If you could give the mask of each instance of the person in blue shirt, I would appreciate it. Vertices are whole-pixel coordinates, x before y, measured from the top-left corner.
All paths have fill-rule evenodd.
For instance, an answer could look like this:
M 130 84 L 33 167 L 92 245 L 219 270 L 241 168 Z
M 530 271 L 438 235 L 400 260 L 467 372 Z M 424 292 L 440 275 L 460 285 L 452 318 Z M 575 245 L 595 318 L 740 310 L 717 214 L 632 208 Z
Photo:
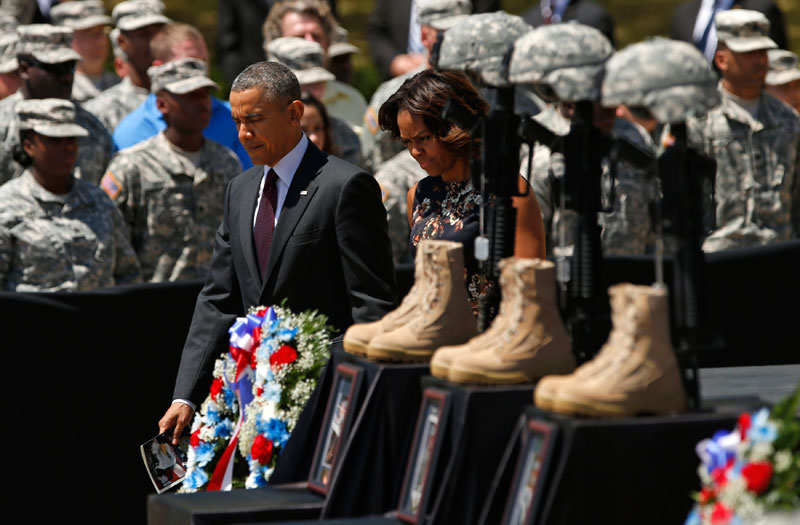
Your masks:
M 151 41 L 151 54 L 155 65 L 183 58 L 195 58 L 208 62 L 208 51 L 203 38 L 197 29 L 187 24 L 179 23 L 172 23 L 161 28 Z M 167 127 L 162 114 L 156 107 L 156 95 L 150 94 L 145 101 L 125 117 L 114 130 L 112 137 L 116 149 L 120 150 L 134 145 L 155 135 Z M 239 142 L 237 129 L 231 117 L 231 110 L 228 102 L 212 96 L 212 108 L 210 122 L 203 132 L 204 137 L 228 147 L 237 154 L 245 170 L 253 165 L 247 153 Z

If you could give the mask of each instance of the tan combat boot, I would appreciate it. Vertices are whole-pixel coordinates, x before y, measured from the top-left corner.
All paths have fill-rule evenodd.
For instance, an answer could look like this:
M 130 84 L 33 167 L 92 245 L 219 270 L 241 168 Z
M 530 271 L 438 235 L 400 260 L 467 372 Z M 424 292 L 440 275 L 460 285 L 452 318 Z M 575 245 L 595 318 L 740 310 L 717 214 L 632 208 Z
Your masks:
M 512 278 L 513 270 L 511 263 L 514 258 L 507 258 L 500 261 L 499 266 L 501 270 L 499 281 L 502 296 L 497 315 L 493 320 L 490 326 L 482 333 L 469 340 L 466 344 L 442 347 L 435 351 L 431 359 L 430 366 L 431 375 L 448 380 L 451 363 L 458 356 L 483 350 L 497 343 L 504 330 L 505 322 L 511 304 L 515 302 L 520 291 L 518 287 L 513 286 Z
M 603 368 L 584 380 L 569 382 L 559 387 L 553 409 L 560 412 L 610 417 L 630 417 L 640 413 L 650 413 L 661 414 L 686 410 L 687 402 L 681 379 L 681 373 L 671 344 L 667 295 L 666 288 L 625 284 L 625 293 L 629 294 L 629 304 L 619 327 L 616 323 L 612 328 L 613 336 L 613 346 L 607 343 L 601 351 L 612 354 L 605 357 Z
M 534 393 L 534 402 L 536 406 L 545 410 L 553 410 L 558 391 L 562 386 L 572 381 L 581 381 L 585 380 L 600 370 L 604 370 L 606 361 L 614 355 L 614 349 L 622 347 L 621 342 L 626 337 L 621 330 L 612 330 L 607 340 L 594 359 L 584 363 L 571 374 L 567 375 L 555 375 L 543 377 L 536 385 Z M 616 285 L 609 288 L 609 299 L 611 306 L 612 326 L 623 326 L 627 309 L 630 304 L 630 294 L 626 285 Z
M 434 351 L 441 346 L 464 343 L 476 334 L 476 322 L 468 299 L 464 278 L 463 248 L 461 243 L 437 240 L 424 240 L 417 246 L 425 260 L 422 265 L 425 276 L 418 298 L 418 306 L 408 322 L 393 330 L 373 336 L 367 348 L 367 357 L 371 359 L 410 362 L 428 361 Z
M 556 296 L 555 265 L 550 261 L 539 259 L 511 259 L 508 263 L 512 287 L 516 288 L 513 302 L 509 305 L 505 323 L 496 343 L 482 351 L 461 355 L 454 359 L 450 367 L 449 378 L 452 382 L 463 383 L 513 384 L 531 382 L 545 375 L 570 373 L 575 367 L 575 361 L 570 349 L 570 342 L 557 308 Z
M 351 326 L 346 330 L 343 340 L 343 347 L 346 352 L 356 355 L 367 356 L 367 347 L 372 338 L 379 334 L 391 331 L 409 322 L 415 314 L 420 293 L 425 285 L 425 273 L 423 266 L 425 260 L 422 256 L 422 250 L 418 250 L 415 259 L 414 283 L 398 307 L 377 321 L 355 324 Z

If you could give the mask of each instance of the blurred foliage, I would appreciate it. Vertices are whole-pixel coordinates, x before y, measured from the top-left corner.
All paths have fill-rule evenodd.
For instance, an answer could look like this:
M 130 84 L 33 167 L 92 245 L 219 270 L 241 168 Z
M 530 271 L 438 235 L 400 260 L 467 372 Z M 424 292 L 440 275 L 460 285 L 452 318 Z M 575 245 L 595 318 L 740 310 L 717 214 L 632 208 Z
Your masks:
M 668 35 L 673 11 L 683 0 L 595 0 L 609 9 L 616 23 L 616 37 L 619 48 L 652 35 Z M 354 73 L 353 84 L 368 98 L 380 82 L 380 77 L 369 56 L 366 38 L 366 27 L 375 0 L 337 0 L 337 10 L 342 24 L 349 30 L 351 42 L 363 51 L 354 57 Z M 194 25 L 205 35 L 212 58 L 211 76 L 218 82 L 222 80 L 215 67 L 215 53 L 217 0 L 165 0 L 167 14 L 170 18 Z M 787 30 L 792 50 L 796 52 L 800 51 L 800 2 L 796 0 L 775 0 L 784 13 Z M 520 14 L 534 5 L 538 5 L 538 0 L 501 0 L 503 6 L 509 13 Z M 105 0 L 109 10 L 120 0 Z

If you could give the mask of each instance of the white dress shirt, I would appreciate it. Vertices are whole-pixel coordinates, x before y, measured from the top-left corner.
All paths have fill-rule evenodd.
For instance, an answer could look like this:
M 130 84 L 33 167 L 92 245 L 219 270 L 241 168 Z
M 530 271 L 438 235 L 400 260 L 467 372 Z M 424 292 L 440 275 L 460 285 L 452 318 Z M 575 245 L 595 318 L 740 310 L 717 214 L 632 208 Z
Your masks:
M 309 142 L 304 132 L 296 146 L 272 167 L 264 165 L 263 173 L 258 192 L 255 211 L 253 219 L 253 227 L 255 227 L 256 220 L 261 199 L 268 172 L 272 168 L 276 173 L 278 177 L 276 181 L 277 196 L 275 214 L 275 226 L 277 226 L 279 216 L 286 198 L 288 191 L 294 176 L 306 152 Z

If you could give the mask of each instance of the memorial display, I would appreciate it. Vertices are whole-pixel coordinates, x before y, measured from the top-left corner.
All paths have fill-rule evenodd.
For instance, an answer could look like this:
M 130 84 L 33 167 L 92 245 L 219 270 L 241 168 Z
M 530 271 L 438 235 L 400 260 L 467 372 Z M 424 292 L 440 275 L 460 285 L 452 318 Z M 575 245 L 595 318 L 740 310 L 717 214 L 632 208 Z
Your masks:
M 214 378 L 209 395 L 196 413 L 192 424 L 186 478 L 179 492 L 226 490 L 234 488 L 254 488 L 264 485 L 270 478 L 278 458 L 314 389 L 322 368 L 328 362 L 331 330 L 326 324 L 328 318 L 315 312 L 295 314 L 280 306 L 252 308 L 246 318 L 238 318 L 230 330 L 230 349 L 215 362 Z

